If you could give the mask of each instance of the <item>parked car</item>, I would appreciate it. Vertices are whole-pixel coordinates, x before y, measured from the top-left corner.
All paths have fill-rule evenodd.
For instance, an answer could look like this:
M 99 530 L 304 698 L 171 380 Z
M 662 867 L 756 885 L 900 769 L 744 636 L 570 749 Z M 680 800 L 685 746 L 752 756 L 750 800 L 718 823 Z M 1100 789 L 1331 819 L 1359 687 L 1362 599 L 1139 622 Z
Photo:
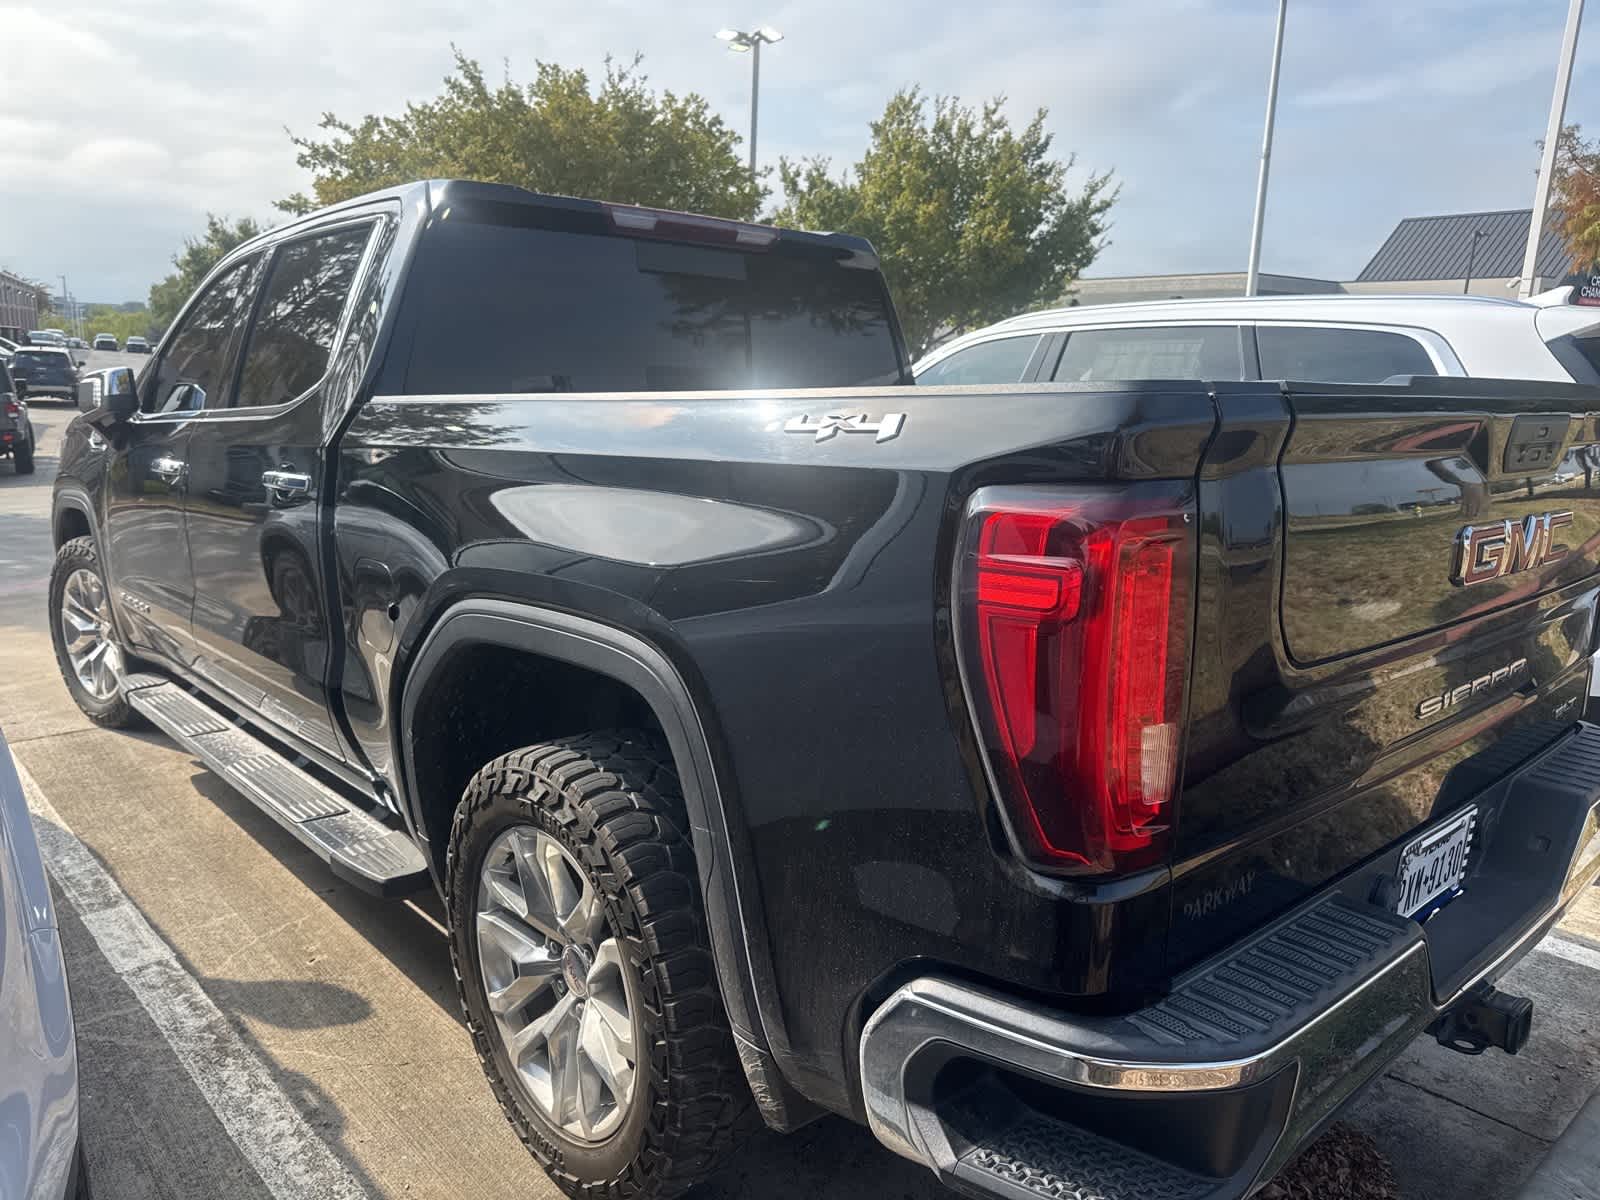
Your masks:
M 80 1141 L 77 1053 L 66 970 L 50 891 L 23 791 L 6 742 L 0 735 L 0 1196 L 45 1200 L 88 1200 L 90 1192 Z
M 96 335 L 93 341 L 93 349 L 100 351 L 119 351 L 119 345 L 116 336 L 108 333 L 101 333 Z
M 1600 728 L 1582 723 L 1600 599 L 1600 487 L 1579 465 L 1599 442 L 1593 390 L 1570 383 L 1396 375 L 1363 384 L 1258 382 L 1227 375 L 999 386 L 916 385 L 874 250 L 865 241 L 451 181 L 392 189 L 293 221 L 230 252 L 191 298 L 141 377 L 117 367 L 83 385 L 54 490 L 50 623 L 64 680 L 81 710 L 105 727 L 148 717 L 352 883 L 378 895 L 440 893 L 466 1023 L 493 1090 L 522 1140 L 569 1195 L 675 1196 L 714 1168 L 752 1107 L 776 1130 L 841 1113 L 970 1195 L 1246 1196 L 1423 1032 L 1462 1052 L 1522 1047 L 1532 1005 L 1494 986 L 1600 871 Z M 83 589 L 104 600 L 88 628 L 63 618 Z
M 34 330 L 28 332 L 27 338 L 30 345 L 66 348 L 66 338 L 55 330 Z
M 7 365 L 0 362 L 0 458 L 10 457 L 17 475 L 26 475 L 34 473 L 34 456 L 36 441 L 28 410 L 24 392 L 13 380 Z
M 142 336 L 134 335 L 127 338 L 124 346 L 125 352 L 140 354 L 151 354 L 151 344 Z
M 1307 382 L 1377 383 L 1406 376 L 1472 376 L 1600 383 L 1600 309 L 1568 303 L 1572 289 L 1567 286 L 1528 301 L 1471 296 L 1329 295 L 1179 300 L 1073 307 L 1025 314 L 968 334 L 932 351 L 914 367 L 919 384 L 938 384 L 1040 381 L 1086 382 L 1166 378 L 1240 380 L 1287 378 Z
M 33 400 L 44 396 L 71 400 L 75 398 L 79 380 L 78 367 L 69 349 L 43 345 L 34 345 L 18 350 L 10 364 L 10 371 L 15 380 L 25 383 L 27 396 Z
M 17 343 L 0 335 L 0 363 L 8 364 L 15 352 L 19 347 Z
M 68 347 L 72 349 L 88 349 L 89 345 L 84 339 L 73 336 L 66 339 Z

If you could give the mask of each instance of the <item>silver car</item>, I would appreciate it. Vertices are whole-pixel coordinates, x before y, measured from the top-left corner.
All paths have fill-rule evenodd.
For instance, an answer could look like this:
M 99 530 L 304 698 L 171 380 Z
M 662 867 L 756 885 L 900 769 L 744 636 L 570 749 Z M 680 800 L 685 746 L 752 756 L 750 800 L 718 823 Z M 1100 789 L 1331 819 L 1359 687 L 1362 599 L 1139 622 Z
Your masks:
M 8 748 L 0 736 L 0 1197 L 34 1200 L 85 1200 L 89 1194 L 79 1141 L 78 1071 L 73 1020 L 64 961 L 50 892 L 23 791 Z

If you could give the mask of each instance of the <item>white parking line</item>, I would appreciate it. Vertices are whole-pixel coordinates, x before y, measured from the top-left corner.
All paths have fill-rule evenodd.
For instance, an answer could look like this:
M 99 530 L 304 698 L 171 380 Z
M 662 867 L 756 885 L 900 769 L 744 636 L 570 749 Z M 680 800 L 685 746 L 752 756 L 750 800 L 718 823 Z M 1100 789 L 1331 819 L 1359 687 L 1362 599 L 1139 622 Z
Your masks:
M 367 1194 L 295 1108 L 258 1055 L 248 1047 L 218 1007 L 82 842 L 72 833 L 20 761 L 17 766 L 44 860 L 62 895 L 80 917 L 111 966 L 148 1013 L 238 1149 L 277 1200 L 362 1200 Z
M 1562 936 L 1558 933 L 1552 933 L 1541 942 L 1537 948 L 1539 951 L 1600 971 L 1600 952 L 1586 945 Z

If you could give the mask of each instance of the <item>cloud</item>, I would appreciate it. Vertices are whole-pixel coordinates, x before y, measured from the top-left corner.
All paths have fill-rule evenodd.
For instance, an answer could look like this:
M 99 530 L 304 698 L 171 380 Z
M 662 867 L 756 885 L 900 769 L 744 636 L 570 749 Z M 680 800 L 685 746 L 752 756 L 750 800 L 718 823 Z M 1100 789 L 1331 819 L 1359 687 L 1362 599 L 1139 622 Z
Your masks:
M 484 0 L 472 5 L 382 0 L 75 0 L 68 10 L 48 0 L 0 1 L 0 25 L 8 31 L 7 98 L 0 124 L 6 167 L 0 174 L 0 262 L 47 279 L 67 272 L 77 293 L 96 301 L 141 297 L 208 211 L 273 220 L 272 201 L 308 185 L 284 129 L 313 134 L 324 110 L 353 118 L 437 94 L 454 43 L 496 75 L 505 57 L 515 78 L 530 78 L 535 57 L 600 71 L 605 57 L 642 51 L 654 86 L 701 93 L 742 134 L 748 121 L 749 59 L 728 54 L 712 36 L 731 16 L 725 0 L 686 0 L 670 5 L 604 0 L 556 9 L 519 0 Z M 895 88 L 912 83 L 974 103 L 1004 93 L 1014 121 L 1046 105 L 1059 153 L 1077 152 L 1080 173 L 1114 168 L 1122 187 L 1110 243 L 1095 273 L 1241 269 L 1245 257 L 1272 30 L 1271 4 L 1253 0 L 997 0 L 982 7 L 906 0 L 774 0 L 753 14 L 787 34 L 762 56 L 760 161 L 822 153 L 841 167 L 861 156 L 869 123 Z M 1403 215 L 1526 203 L 1560 29 L 1561 6 L 1497 0 L 1344 0 L 1339 5 L 1291 4 L 1264 260 L 1268 268 L 1349 277 Z M 1571 114 L 1600 121 L 1600 40 L 1581 55 Z

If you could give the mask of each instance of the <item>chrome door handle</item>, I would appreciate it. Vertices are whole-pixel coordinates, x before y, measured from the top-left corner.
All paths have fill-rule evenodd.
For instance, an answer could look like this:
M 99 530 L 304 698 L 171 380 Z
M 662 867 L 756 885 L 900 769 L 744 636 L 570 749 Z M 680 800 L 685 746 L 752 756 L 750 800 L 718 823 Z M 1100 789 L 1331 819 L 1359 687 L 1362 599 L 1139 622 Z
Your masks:
M 169 484 L 173 484 L 181 480 L 186 471 L 187 467 L 184 461 L 168 457 L 161 457 L 152 461 L 149 468 L 152 473 Z
M 305 496 L 309 494 L 312 482 L 309 475 L 285 470 L 267 470 L 262 473 L 260 482 L 278 499 L 291 499 Z

